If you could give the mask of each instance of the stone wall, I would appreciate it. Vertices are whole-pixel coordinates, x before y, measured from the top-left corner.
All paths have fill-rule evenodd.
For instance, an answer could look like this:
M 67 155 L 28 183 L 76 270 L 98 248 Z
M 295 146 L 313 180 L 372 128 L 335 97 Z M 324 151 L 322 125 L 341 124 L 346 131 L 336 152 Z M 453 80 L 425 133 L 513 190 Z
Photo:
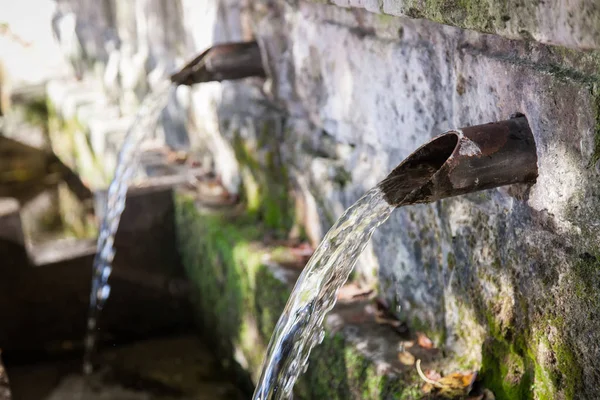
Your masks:
M 600 145 L 598 121 L 600 53 L 583 50 L 598 47 L 600 10 L 593 1 L 563 2 L 514 1 L 501 7 L 488 2 L 391 1 L 337 1 L 333 4 L 303 1 L 192 1 L 140 0 L 134 1 L 78 2 L 75 11 L 82 26 L 81 42 L 89 61 L 88 78 L 102 83 L 101 94 L 117 105 L 120 118 L 132 114 L 137 103 L 162 74 L 214 43 L 256 38 L 264 49 L 271 79 L 204 84 L 190 89 L 181 87 L 162 117 L 161 132 L 172 145 L 206 150 L 229 191 L 241 191 L 250 212 L 256 214 L 271 230 L 303 232 L 315 244 L 341 212 L 417 147 L 445 129 L 502 120 L 519 111 L 527 116 L 538 147 L 539 178 L 533 187 L 507 187 L 399 210 L 377 233 L 358 266 L 355 279 L 376 286 L 409 325 L 427 331 L 437 344 L 469 367 L 478 367 L 498 398 L 534 397 L 539 398 L 597 398 L 600 394 L 600 292 L 598 168 Z M 91 8 L 106 5 L 104 15 Z M 83 27 L 94 34 L 85 36 Z

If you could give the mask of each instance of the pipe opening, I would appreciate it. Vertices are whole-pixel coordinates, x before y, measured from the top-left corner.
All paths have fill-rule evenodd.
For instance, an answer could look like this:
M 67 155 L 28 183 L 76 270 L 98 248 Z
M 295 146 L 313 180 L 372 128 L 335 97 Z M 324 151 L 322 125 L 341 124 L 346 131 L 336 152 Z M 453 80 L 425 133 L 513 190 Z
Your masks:
M 401 206 L 404 200 L 414 191 L 421 188 L 428 182 L 450 157 L 456 149 L 459 140 L 458 135 L 454 132 L 448 132 L 430 141 L 419 148 L 393 170 L 379 185 L 380 188 L 384 193 L 386 200 L 392 205 L 397 206 Z

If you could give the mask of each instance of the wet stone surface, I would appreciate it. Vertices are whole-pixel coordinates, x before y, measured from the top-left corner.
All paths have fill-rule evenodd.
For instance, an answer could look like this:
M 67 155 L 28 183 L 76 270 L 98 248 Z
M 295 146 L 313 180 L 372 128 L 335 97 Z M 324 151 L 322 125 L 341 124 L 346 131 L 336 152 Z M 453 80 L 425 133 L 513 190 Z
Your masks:
M 236 388 L 228 376 L 223 374 L 216 360 L 202 340 L 194 336 L 175 337 L 142 341 L 132 344 L 106 349 L 101 352 L 98 363 L 100 366 L 87 383 L 80 373 L 81 361 L 78 357 L 68 360 L 39 362 L 34 365 L 16 365 L 8 368 L 12 383 L 15 398 L 25 400 L 109 400 L 210 400 L 241 399 L 246 398 Z

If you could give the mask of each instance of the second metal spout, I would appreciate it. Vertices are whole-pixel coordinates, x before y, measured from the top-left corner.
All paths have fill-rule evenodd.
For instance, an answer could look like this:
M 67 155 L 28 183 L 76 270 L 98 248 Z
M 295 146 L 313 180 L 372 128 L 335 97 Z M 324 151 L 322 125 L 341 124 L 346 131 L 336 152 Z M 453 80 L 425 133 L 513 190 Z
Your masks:
M 538 174 L 535 142 L 526 118 L 522 115 L 509 120 L 448 131 L 438 136 L 419 148 L 399 165 L 379 184 L 389 204 L 397 207 L 406 205 L 431 202 L 445 198 L 516 183 L 535 183 Z
M 190 85 L 212 81 L 235 80 L 252 76 L 261 77 L 266 77 L 260 50 L 257 42 L 253 41 L 249 42 L 227 43 L 213 46 L 202 53 L 183 67 L 180 71 L 170 76 L 172 83 L 179 85 Z

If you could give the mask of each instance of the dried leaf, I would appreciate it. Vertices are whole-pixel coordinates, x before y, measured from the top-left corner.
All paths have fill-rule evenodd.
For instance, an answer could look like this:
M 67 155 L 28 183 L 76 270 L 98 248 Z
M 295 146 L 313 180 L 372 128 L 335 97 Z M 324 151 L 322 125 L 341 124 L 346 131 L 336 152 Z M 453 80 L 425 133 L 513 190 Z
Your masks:
M 418 332 L 417 335 L 417 342 L 419 346 L 426 349 L 430 349 L 434 347 L 433 343 L 424 333 Z
M 428 370 L 425 372 L 425 376 L 430 379 L 435 381 L 439 381 L 442 377 L 437 371 L 433 370 Z
M 453 373 L 438 380 L 438 382 L 444 385 L 462 387 L 470 387 L 476 377 L 476 373 L 461 374 L 463 373 Z
M 428 393 L 434 393 L 438 396 L 450 399 L 464 398 L 470 392 L 477 375 L 476 373 L 469 373 L 465 374 L 459 373 L 454 373 L 436 380 L 424 374 L 420 367 L 420 360 L 417 360 L 416 366 L 418 374 L 426 383 L 422 388 L 423 392 Z
M 414 345 L 415 344 L 414 341 L 404 341 L 400 343 L 403 348 L 412 348 Z
M 410 353 L 405 351 L 398 354 L 398 360 L 404 365 L 411 366 L 415 364 L 415 357 Z
M 451 399 L 464 397 L 470 392 L 476 377 L 476 373 L 463 374 L 459 373 L 454 373 L 438 380 L 438 383 L 442 385 L 442 387 L 438 389 L 437 393 L 441 396 L 446 397 Z

